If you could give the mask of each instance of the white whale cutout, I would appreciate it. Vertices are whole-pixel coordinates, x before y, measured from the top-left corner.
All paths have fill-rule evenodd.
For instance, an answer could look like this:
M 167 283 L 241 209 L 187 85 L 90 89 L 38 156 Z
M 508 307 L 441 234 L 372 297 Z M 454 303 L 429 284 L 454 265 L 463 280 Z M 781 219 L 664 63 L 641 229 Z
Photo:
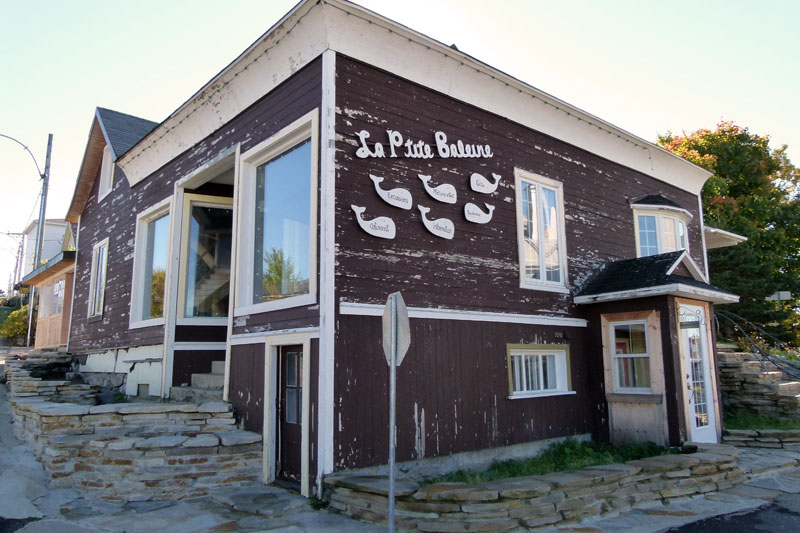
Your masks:
M 494 181 L 493 183 L 479 173 L 473 173 L 470 178 L 470 185 L 473 191 L 487 194 L 493 192 L 497 189 L 501 176 L 497 174 L 493 173 L 492 174 Z
M 361 216 L 367 208 L 351 205 L 351 209 L 355 212 L 358 223 L 361 228 L 370 235 L 381 238 L 390 239 L 394 239 L 396 234 L 396 227 L 394 222 L 391 218 L 385 217 L 377 217 L 368 221 L 364 220 Z
M 399 208 L 408 210 L 412 209 L 413 201 L 411 193 L 407 189 L 398 188 L 387 190 L 382 189 L 379 184 L 385 179 L 371 174 L 369 176 L 374 183 L 375 189 L 377 193 L 386 203 Z
M 478 224 L 487 224 L 492 218 L 495 207 L 487 203 L 483 203 L 489 212 L 485 213 L 475 204 L 471 203 L 467 203 L 464 207 L 465 218 L 469 221 Z
M 424 225 L 428 231 L 437 236 L 446 239 L 452 239 L 454 235 L 454 225 L 452 221 L 445 218 L 441 218 L 431 221 L 426 218 L 426 214 L 430 211 L 430 208 L 418 205 L 422 220 Z
M 428 175 L 418 174 L 418 176 L 422 181 L 426 192 L 434 199 L 441 202 L 451 204 L 455 204 L 457 200 L 457 195 L 455 187 L 450 184 L 443 184 L 436 187 L 431 187 L 428 183 L 432 176 Z

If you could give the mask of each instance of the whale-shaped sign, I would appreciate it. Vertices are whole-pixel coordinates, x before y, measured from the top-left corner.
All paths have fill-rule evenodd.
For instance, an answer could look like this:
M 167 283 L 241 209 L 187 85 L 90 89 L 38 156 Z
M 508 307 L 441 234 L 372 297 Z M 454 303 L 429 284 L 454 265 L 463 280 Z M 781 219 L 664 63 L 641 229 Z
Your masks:
M 407 189 L 398 188 L 387 190 L 382 189 L 379 184 L 385 179 L 371 174 L 369 176 L 373 182 L 377 193 L 386 203 L 396 207 L 408 210 L 412 208 L 413 202 L 411 193 Z
M 475 204 L 471 203 L 467 203 L 464 207 L 465 218 L 469 221 L 478 224 L 487 224 L 492 218 L 495 207 L 484 202 L 484 204 L 488 211 L 488 213 L 484 212 Z
M 457 195 L 455 187 L 450 184 L 443 184 L 436 187 L 432 187 L 428 184 L 432 176 L 428 175 L 418 174 L 418 176 L 422 181 L 426 192 L 434 199 L 438 201 L 450 204 L 455 204 L 457 200 Z
M 492 193 L 497 189 L 501 176 L 492 172 L 492 177 L 494 181 L 489 180 L 479 173 L 473 173 L 470 178 L 470 185 L 473 191 L 486 194 Z
M 426 229 L 433 234 L 444 239 L 452 239 L 454 235 L 454 225 L 451 220 L 444 218 L 440 218 L 432 221 L 427 219 L 426 215 L 431 209 L 418 204 L 418 208 L 421 214 L 421 218 Z
M 386 239 L 394 239 L 396 234 L 396 227 L 394 222 L 391 218 L 385 217 L 377 217 L 370 220 L 364 220 L 361 216 L 367 208 L 351 205 L 351 209 L 355 212 L 357 221 L 359 225 L 364 231 L 373 236 Z

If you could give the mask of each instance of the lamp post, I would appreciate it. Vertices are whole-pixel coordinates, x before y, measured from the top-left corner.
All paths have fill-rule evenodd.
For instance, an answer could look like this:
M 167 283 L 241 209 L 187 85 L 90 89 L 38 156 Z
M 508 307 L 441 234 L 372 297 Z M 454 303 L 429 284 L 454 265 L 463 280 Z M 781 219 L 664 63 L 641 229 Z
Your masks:
M 48 134 L 48 139 L 44 172 L 42 172 L 33 154 L 28 147 L 18 140 L 10 136 L 0 133 L 0 137 L 3 137 L 13 141 L 22 146 L 24 150 L 28 152 L 34 163 L 42 181 L 42 185 L 40 209 L 37 230 L 36 247 L 34 259 L 33 269 L 38 268 L 41 259 L 44 231 L 44 227 L 46 223 L 45 217 L 51 157 L 53 134 Z M 35 287 L 30 288 L 27 336 L 26 341 L 26 346 L 30 347 L 33 311 L 35 303 Z

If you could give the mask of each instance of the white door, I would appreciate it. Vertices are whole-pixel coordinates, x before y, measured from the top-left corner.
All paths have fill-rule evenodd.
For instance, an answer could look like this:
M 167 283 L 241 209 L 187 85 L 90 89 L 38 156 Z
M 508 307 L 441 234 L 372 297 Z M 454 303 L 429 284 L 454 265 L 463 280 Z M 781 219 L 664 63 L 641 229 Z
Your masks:
M 681 348 L 686 376 L 688 411 L 688 418 L 687 423 L 691 441 L 703 443 L 717 443 L 715 404 L 713 400 L 712 376 L 710 362 L 710 345 L 707 333 L 707 318 L 704 307 L 684 304 L 680 304 L 679 309 L 681 340 Z

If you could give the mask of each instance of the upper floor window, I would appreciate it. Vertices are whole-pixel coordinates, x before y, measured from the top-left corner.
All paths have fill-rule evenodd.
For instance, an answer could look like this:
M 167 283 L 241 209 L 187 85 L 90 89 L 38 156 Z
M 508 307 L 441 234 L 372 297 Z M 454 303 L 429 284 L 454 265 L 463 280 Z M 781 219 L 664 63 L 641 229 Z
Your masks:
M 241 188 L 243 201 L 240 240 L 243 244 L 239 253 L 239 273 L 242 283 L 237 287 L 236 314 L 247 314 L 316 303 L 317 160 L 318 112 L 312 111 L 271 138 L 242 154 Z
M 170 240 L 170 197 L 138 215 L 136 228 L 130 324 L 135 327 L 141 327 L 163 323 L 164 314 L 164 301 Z
M 562 292 L 567 292 L 566 285 L 567 278 L 563 196 L 563 187 L 562 183 L 516 168 L 515 173 L 517 204 L 517 221 L 521 287 Z
M 106 282 L 106 276 L 108 257 L 108 249 L 109 239 L 107 238 L 93 246 L 91 268 L 88 308 L 88 318 L 102 316 L 103 312 L 104 294 Z
M 681 250 L 689 250 L 687 227 L 693 216 L 688 210 L 682 208 L 674 202 L 659 194 L 645 197 L 631 204 L 634 214 L 635 234 L 638 258 Z
M 101 200 L 110 193 L 113 187 L 114 161 L 109 146 L 105 145 L 103 152 L 102 161 L 100 172 L 98 195 L 98 201 Z

